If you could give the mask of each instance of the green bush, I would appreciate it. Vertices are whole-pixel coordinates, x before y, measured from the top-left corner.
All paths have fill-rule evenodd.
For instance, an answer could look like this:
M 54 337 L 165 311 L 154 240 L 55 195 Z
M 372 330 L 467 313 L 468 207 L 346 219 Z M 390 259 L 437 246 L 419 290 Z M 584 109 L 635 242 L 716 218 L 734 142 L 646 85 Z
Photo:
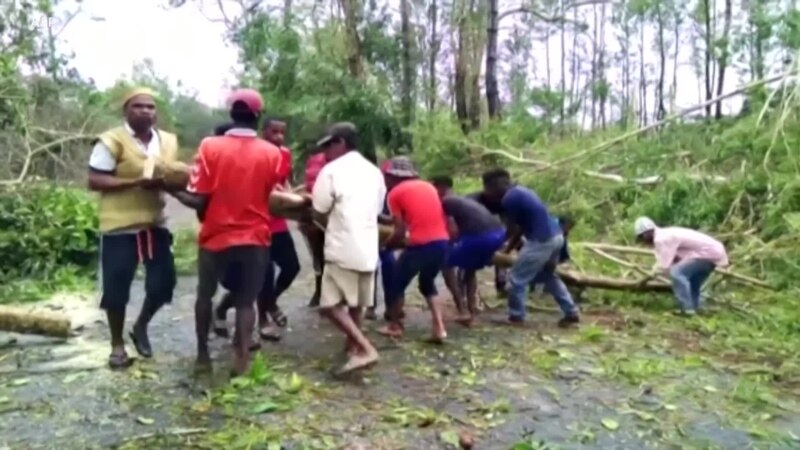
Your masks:
M 26 285 L 31 285 L 31 281 L 40 281 L 45 284 L 60 285 L 69 284 L 74 276 L 88 276 L 96 272 L 99 234 L 95 202 L 85 191 L 51 184 L 37 184 L 10 188 L 0 193 L 0 281 L 7 292 L 10 288 L 16 296 L 21 294 L 9 286 L 20 281 L 27 281 Z

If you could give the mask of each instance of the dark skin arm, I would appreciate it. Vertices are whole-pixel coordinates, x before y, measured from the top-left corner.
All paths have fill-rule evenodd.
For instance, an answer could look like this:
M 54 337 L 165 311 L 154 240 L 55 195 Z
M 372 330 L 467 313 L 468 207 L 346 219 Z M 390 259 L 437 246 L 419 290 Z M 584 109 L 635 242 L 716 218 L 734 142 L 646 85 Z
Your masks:
M 406 226 L 404 221 L 399 217 L 393 215 L 393 232 L 384 244 L 386 248 L 397 248 L 401 247 L 406 234 Z
M 382 225 L 391 225 L 395 224 L 393 219 L 390 215 L 382 214 L 378 216 L 378 223 Z
M 122 178 L 118 177 L 112 173 L 90 169 L 88 175 L 88 188 L 93 191 L 100 192 L 115 192 L 136 187 L 151 188 L 159 188 L 163 187 L 163 180 L 159 179 L 148 179 L 140 178 L 136 179 Z
M 522 229 L 511 220 L 507 217 L 503 217 L 503 220 L 506 226 L 506 241 L 507 243 L 503 251 L 505 253 L 509 253 L 517 249 L 521 246 L 522 240 Z
M 459 229 L 453 217 L 448 216 L 447 219 L 447 226 L 449 235 L 451 240 L 455 240 L 458 238 L 459 234 Z

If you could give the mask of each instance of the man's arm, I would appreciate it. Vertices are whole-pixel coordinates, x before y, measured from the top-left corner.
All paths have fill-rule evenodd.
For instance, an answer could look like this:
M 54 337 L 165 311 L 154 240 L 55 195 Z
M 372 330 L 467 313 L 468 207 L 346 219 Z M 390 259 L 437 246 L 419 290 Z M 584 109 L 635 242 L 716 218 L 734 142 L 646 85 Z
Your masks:
M 387 204 L 391 217 L 393 228 L 393 232 L 385 242 L 384 245 L 388 248 L 394 248 L 401 247 L 406 234 L 407 228 L 402 214 L 403 208 L 397 196 L 392 194 L 396 191 L 391 191 L 387 197 Z
M 312 198 L 312 220 L 321 225 L 326 225 L 328 216 L 334 207 L 335 196 L 333 180 L 328 171 L 324 168 L 319 174 L 313 187 Z
M 138 179 L 120 178 L 115 175 L 117 160 L 106 145 L 99 141 L 93 147 L 89 162 L 88 187 L 91 190 L 101 192 L 111 192 L 123 190 L 139 186 L 145 187 L 145 185 L 152 186 L 158 183 L 153 180 L 147 182 L 142 179 Z
M 190 180 L 185 190 L 170 192 L 177 200 L 186 206 L 197 211 L 198 218 L 201 222 L 204 217 L 214 189 L 213 176 L 213 159 L 207 154 L 201 142 L 201 144 L 191 170 Z

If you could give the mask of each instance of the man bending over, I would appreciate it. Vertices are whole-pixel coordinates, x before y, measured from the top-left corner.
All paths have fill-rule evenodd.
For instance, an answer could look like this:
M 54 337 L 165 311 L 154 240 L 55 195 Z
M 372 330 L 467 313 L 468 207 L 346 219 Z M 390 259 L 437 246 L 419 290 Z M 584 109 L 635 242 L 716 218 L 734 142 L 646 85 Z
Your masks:
M 493 255 L 502 248 L 506 235 L 502 222 L 481 204 L 471 199 L 454 195 L 452 191 L 453 181 L 449 176 L 436 177 L 433 182 L 442 200 L 443 209 L 448 219 L 448 223 L 452 243 L 446 267 L 443 273 L 446 284 L 452 295 L 459 313 L 458 322 L 470 327 L 477 314 L 477 271 L 490 264 Z M 456 268 L 463 270 L 463 282 L 466 288 L 467 308 L 464 304 L 464 295 L 456 273 Z

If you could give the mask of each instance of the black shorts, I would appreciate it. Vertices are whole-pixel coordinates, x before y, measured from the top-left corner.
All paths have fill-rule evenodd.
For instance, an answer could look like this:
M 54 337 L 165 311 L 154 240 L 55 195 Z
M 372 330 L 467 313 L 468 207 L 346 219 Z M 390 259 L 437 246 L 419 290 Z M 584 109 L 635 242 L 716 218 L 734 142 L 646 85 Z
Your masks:
M 100 306 L 105 310 L 124 311 L 129 300 L 131 287 L 139 262 L 145 265 L 145 294 L 150 300 L 163 304 L 171 302 L 176 282 L 176 275 L 173 255 L 171 250 L 172 235 L 166 228 L 148 228 L 137 232 L 117 234 L 105 234 L 101 236 L 100 255 L 102 294 Z
M 208 301 L 212 299 L 216 293 L 218 283 L 226 278 L 226 287 L 230 292 L 235 306 L 240 306 L 255 302 L 264 282 L 267 265 L 269 261 L 269 247 L 252 245 L 230 247 L 220 251 L 212 251 L 200 248 L 198 254 L 198 299 Z

